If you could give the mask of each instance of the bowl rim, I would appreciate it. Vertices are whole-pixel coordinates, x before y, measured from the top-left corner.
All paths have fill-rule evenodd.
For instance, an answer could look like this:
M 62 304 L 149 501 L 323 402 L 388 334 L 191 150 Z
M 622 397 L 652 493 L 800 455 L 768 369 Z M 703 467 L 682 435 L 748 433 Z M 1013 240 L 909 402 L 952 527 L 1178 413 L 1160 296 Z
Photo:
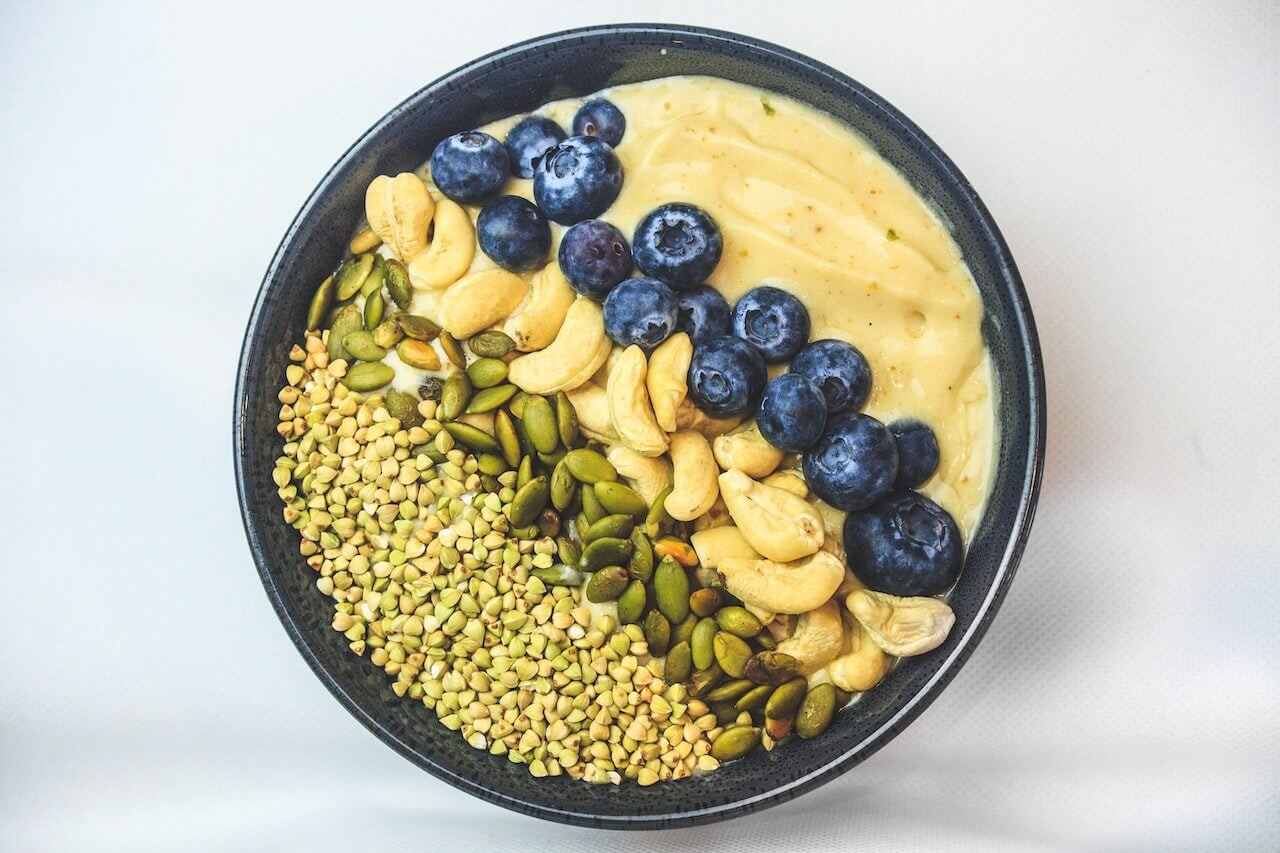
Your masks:
M 249 548 L 265 591 L 283 627 L 311 670 L 348 712 L 378 738 L 412 763 L 462 791 L 517 812 L 550 821 L 595 828 L 630 829 L 676 828 L 720 821 L 786 802 L 833 779 L 870 757 L 917 718 L 952 680 L 983 638 L 1008 591 L 1030 533 L 1042 483 L 1046 437 L 1046 395 L 1043 361 L 1037 330 L 1022 279 L 1006 242 L 985 204 L 957 166 L 927 134 L 884 98 L 842 72 L 788 48 L 749 36 L 718 29 L 667 23 L 622 23 L 571 28 L 529 38 L 480 56 L 426 84 L 383 115 L 344 151 L 305 199 L 274 252 L 254 302 L 239 354 L 233 404 L 233 452 L 237 497 Z M 639 34 L 694 38 L 740 45 L 822 78 L 867 100 L 898 132 L 911 137 L 945 183 L 949 183 L 973 213 L 981 234 L 995 249 L 1011 295 L 1016 332 L 1025 340 L 1030 433 L 1014 526 L 994 577 L 971 625 L 931 678 L 892 716 L 870 734 L 809 773 L 769 792 L 723 804 L 659 815 L 607 815 L 559 809 L 508 795 L 434 762 L 374 720 L 321 663 L 306 634 L 292 618 L 268 566 L 262 529 L 266 522 L 250 510 L 246 472 L 251 443 L 247 420 L 250 351 L 271 296 L 272 282 L 308 214 L 327 195 L 335 176 L 351 163 L 357 150 L 395 121 L 402 111 L 453 79 L 478 73 L 541 47 L 580 37 L 613 37 Z

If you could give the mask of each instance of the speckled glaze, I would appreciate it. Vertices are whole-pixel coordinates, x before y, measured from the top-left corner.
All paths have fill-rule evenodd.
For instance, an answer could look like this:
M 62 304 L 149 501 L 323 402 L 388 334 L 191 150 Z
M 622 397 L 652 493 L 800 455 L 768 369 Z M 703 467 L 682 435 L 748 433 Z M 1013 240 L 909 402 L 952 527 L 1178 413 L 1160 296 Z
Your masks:
M 774 45 L 724 32 L 669 25 L 617 25 L 568 31 L 534 39 L 488 55 L 435 81 L 392 110 L 343 155 L 303 205 L 270 264 L 250 317 L 238 370 L 234 417 L 234 457 L 239 496 L 248 542 L 267 593 L 300 653 L 338 700 L 384 742 L 427 771 L 470 793 L 519 812 L 571 824 L 627 829 L 674 827 L 716 821 L 790 800 L 860 763 L 907 726 L 952 679 L 982 637 L 1009 587 L 1031 526 L 1042 470 L 1045 406 L 1041 357 L 1032 315 L 1012 257 L 989 213 L 965 178 L 923 132 L 875 93 L 825 65 Z M 282 520 L 271 472 L 278 449 L 276 398 L 291 345 L 299 339 L 313 288 L 334 268 L 363 210 L 364 189 L 374 176 L 415 169 L 441 138 L 556 99 L 585 95 L 603 87 L 680 74 L 709 74 L 786 94 L 833 114 L 856 129 L 932 203 L 951 227 L 982 295 L 986 314 L 982 328 L 991 353 L 998 396 L 998 461 L 990 501 L 951 599 L 957 624 L 941 649 L 904 662 L 874 690 L 841 714 L 823 736 L 748 757 L 708 776 L 654 785 L 593 786 L 563 777 L 535 779 L 522 767 L 469 747 L 420 703 L 395 698 L 382 671 L 348 651 L 345 638 L 330 628 L 331 600 L 316 591 L 314 574 L 297 554 L 297 534 Z

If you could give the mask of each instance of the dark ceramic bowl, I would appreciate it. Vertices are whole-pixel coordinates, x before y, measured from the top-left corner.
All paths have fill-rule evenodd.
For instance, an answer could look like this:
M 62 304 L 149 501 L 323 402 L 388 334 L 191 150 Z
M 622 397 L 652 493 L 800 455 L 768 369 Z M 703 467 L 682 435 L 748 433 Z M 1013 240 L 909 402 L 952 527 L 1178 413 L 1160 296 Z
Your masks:
M 465 791 L 519 812 L 567 823 L 613 828 L 669 827 L 715 821 L 789 800 L 855 766 L 904 729 L 944 688 L 978 644 L 1006 593 L 1029 532 L 1040 483 L 1044 441 L 1044 391 L 1040 350 L 1027 298 L 1008 248 L 982 202 L 954 165 L 921 130 L 881 98 L 834 69 L 775 45 L 723 32 L 667 25 L 620 25 L 582 29 L 537 38 L 486 56 L 430 84 L 390 112 L 341 157 L 302 206 L 269 267 L 249 321 L 238 373 L 234 419 L 235 463 L 240 502 L 250 547 L 268 595 L 302 656 L 339 701 L 381 740 L 424 769 Z M 998 462 L 989 507 L 969 549 L 965 568 L 951 599 L 957 624 L 940 650 L 902 663 L 873 691 L 839 715 L 825 735 L 741 760 L 707 776 L 651 786 L 595 786 L 562 778 L 534 779 L 523 768 L 469 747 L 419 703 L 395 699 L 384 673 L 347 649 L 344 638 L 330 628 L 331 602 L 315 590 L 313 573 L 297 554 L 297 534 L 282 521 L 271 473 L 278 450 L 276 397 L 292 343 L 299 340 L 313 287 L 332 270 L 363 210 L 364 189 L 374 176 L 415 169 L 442 137 L 562 98 L 585 95 L 603 87 L 680 74 L 713 75 L 789 95 L 835 115 L 868 139 L 949 222 L 981 292 L 986 313 L 983 329 L 994 362 L 999 400 Z

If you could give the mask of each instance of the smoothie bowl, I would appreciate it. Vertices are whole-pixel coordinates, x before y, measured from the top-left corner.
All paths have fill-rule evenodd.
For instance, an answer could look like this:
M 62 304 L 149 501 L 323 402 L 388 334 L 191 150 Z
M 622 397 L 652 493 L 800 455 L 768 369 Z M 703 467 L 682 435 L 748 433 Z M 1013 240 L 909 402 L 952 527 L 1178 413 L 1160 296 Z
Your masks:
M 1043 446 L 1043 381 L 1033 323 L 1012 259 L 984 207 L 951 163 L 918 129 L 876 96 L 826 66 L 746 37 L 688 28 L 638 25 L 589 29 L 540 38 L 488 56 L 434 83 L 391 112 L 343 157 L 307 201 L 273 261 L 249 324 L 237 387 L 235 433 L 238 484 L 250 545 L 272 603 L 305 658 L 342 704 L 384 741 L 433 774 L 495 803 L 544 818 L 619 829 L 670 826 L 725 818 L 795 796 L 863 760 L 910 722 L 950 680 L 981 637 L 1010 584 L 1034 512 Z

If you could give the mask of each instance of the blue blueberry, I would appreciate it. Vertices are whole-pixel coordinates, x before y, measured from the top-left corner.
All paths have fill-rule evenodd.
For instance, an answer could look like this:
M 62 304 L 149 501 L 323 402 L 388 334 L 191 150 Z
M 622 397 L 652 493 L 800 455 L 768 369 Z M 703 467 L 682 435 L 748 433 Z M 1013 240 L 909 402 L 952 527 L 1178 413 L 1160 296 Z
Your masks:
M 896 441 L 887 427 L 879 421 L 867 415 L 849 412 L 842 412 L 830 416 L 823 434 L 804 456 L 802 465 L 806 479 L 820 499 L 839 509 L 853 511 L 864 509 L 889 492 L 897 475 L 899 461 Z
M 767 378 L 765 364 L 755 349 L 739 339 L 729 336 L 721 336 L 696 348 L 688 371 L 688 388 L 691 399 L 701 410 L 714 417 L 729 417 L 749 414 L 755 411 L 764 390 Z
M 431 176 L 437 187 L 449 198 L 464 204 L 479 203 L 499 193 L 510 176 L 510 163 L 506 148 L 494 136 L 478 131 L 467 131 L 446 138 L 437 145 L 430 158 Z
M 790 370 L 807 376 L 817 384 L 826 398 L 829 411 L 860 410 L 870 396 L 872 384 L 872 373 L 869 363 L 859 350 L 844 341 L 833 339 L 822 339 L 811 343 L 800 351 L 791 362 Z
M 943 593 L 953 585 L 961 570 L 963 561 L 963 544 L 957 525 L 947 512 L 928 498 L 910 491 L 894 491 L 865 510 L 848 514 L 844 527 L 844 543 L 848 564 L 860 581 L 873 590 L 899 596 L 933 596 Z
M 594 137 L 575 136 L 564 140 L 542 158 L 534 174 L 534 197 L 540 207 L 556 222 L 567 225 L 598 216 L 606 211 L 617 197 L 623 183 L 623 167 L 613 150 L 608 144 Z
M 700 285 L 688 290 L 677 292 L 678 330 L 687 333 L 695 346 L 699 346 L 713 339 L 728 334 L 730 311 L 727 301 L 722 294 L 710 285 Z
M 689 289 L 705 281 L 714 269 L 723 252 L 723 238 L 714 220 L 697 206 L 681 203 L 670 203 L 658 207 L 641 220 L 634 233 L 632 243 L 636 264 L 645 274 L 660 279 L 679 291 Z
M 923 484 L 937 469 L 940 459 L 939 445 L 932 429 L 922 422 L 912 419 L 904 419 L 889 424 L 889 429 L 894 435 L 897 442 L 899 457 L 899 466 L 895 487 L 901 489 L 913 489 Z
M 603 299 L 619 283 L 630 275 L 632 267 L 632 255 L 624 235 L 613 225 L 598 219 L 589 219 L 572 225 L 562 236 L 558 252 L 558 261 L 564 275 L 576 292 L 592 298 Z
M 573 135 L 592 136 L 596 137 L 615 148 L 622 140 L 626 127 L 626 119 L 618 107 L 608 100 L 597 99 L 586 103 L 575 114 L 572 124 Z
M 509 131 L 504 144 L 508 153 L 512 173 L 521 178 L 532 178 L 538 161 L 549 149 L 553 148 L 566 138 L 566 132 L 555 122 L 543 116 L 528 116 L 520 121 Z
M 813 445 L 822 434 L 827 418 L 826 402 L 822 393 L 812 381 L 799 374 L 787 373 L 770 380 L 765 389 L 756 418 L 761 435 L 776 448 L 788 452 L 803 452 Z
M 808 312 L 797 297 L 776 287 L 759 286 L 744 294 L 735 306 L 732 317 L 733 333 L 756 348 L 767 363 L 781 363 L 790 359 L 805 346 L 809 336 L 810 322 Z
M 477 220 L 477 235 L 481 249 L 501 267 L 514 271 L 530 270 L 542 266 L 550 248 L 551 236 L 549 223 L 541 211 L 525 198 L 508 195 L 498 197 L 484 206 Z
M 610 338 L 621 346 L 638 345 L 647 351 L 651 350 L 672 334 L 676 321 L 676 305 L 674 295 L 666 285 L 652 278 L 632 278 L 622 282 L 612 289 L 605 299 L 603 308 L 605 329 Z

